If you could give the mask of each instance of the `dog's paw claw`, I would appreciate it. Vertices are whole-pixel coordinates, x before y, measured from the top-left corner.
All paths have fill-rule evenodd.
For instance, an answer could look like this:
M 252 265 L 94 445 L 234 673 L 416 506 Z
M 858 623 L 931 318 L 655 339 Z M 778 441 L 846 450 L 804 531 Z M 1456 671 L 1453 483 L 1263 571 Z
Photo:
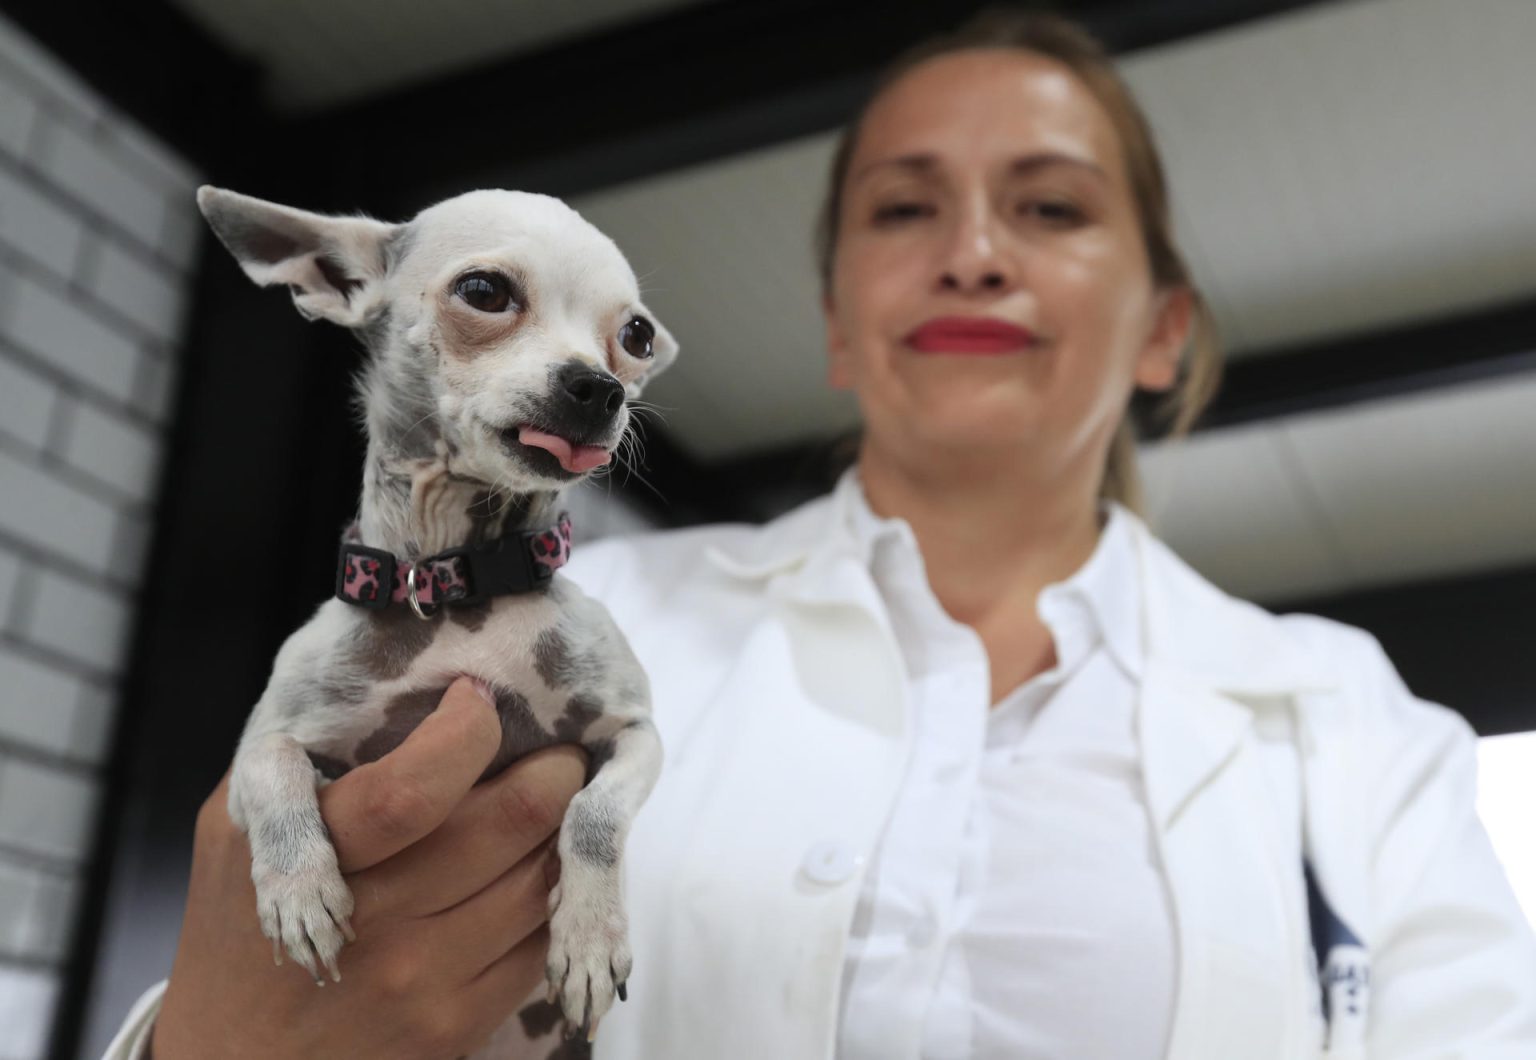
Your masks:
M 618 997 L 621 1002 L 627 1002 L 627 982 L 620 982 L 616 984 L 616 992 Z
M 274 943 L 274 960 L 281 965 L 282 950 L 305 969 L 319 986 L 324 984 L 322 969 L 336 982 L 341 981 L 337 957 L 344 942 L 355 938 L 348 922 L 354 906 L 352 896 L 340 874 L 333 865 L 319 869 L 282 874 L 255 867 L 253 871 L 262 930 Z
M 622 996 L 632 963 L 627 940 L 627 922 L 620 905 L 603 895 L 601 900 L 579 901 L 580 892 L 566 888 L 563 898 L 550 919 L 550 951 L 546 967 L 553 1002 L 558 997 L 571 1038 L 584 1033 L 594 1034 L 597 1024 L 613 1005 L 616 991 Z

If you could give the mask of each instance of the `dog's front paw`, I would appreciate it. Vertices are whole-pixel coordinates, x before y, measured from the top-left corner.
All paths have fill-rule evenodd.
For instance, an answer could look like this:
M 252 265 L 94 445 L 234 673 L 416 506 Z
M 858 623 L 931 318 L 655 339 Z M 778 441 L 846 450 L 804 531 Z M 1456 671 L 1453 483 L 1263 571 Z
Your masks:
M 352 895 L 335 864 L 313 866 L 287 873 L 278 872 L 258 862 L 253 864 L 252 874 L 256 889 L 259 916 L 263 932 L 273 943 L 274 963 L 281 964 L 280 945 L 323 986 L 319 968 L 323 966 L 335 981 L 340 981 L 337 956 L 344 942 L 355 939 L 349 920 L 354 908 Z
M 559 1001 L 565 1017 L 568 1037 L 585 1031 L 589 1041 L 595 1037 L 598 1022 L 612 1005 L 616 990 L 621 1001 L 626 997 L 626 984 L 633 964 L 627 936 L 627 921 L 616 886 L 571 888 L 562 880 L 551 892 L 550 942 L 546 969 L 551 1001 Z

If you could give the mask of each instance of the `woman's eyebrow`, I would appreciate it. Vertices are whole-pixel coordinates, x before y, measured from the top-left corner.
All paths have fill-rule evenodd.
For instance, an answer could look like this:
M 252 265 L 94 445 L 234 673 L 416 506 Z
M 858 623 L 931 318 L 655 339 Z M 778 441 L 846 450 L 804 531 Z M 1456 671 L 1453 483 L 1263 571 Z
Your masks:
M 1027 175 L 1053 166 L 1064 165 L 1090 172 L 1102 180 L 1108 180 L 1108 175 L 1103 168 L 1091 160 L 1061 152 L 1047 151 L 1033 153 L 1016 158 L 1010 165 L 1011 172 L 1022 175 Z
M 1013 160 L 1009 166 L 1010 173 L 1026 175 L 1055 166 L 1063 165 L 1084 170 L 1103 180 L 1109 180 L 1104 169 L 1094 161 L 1058 151 L 1042 151 L 1023 155 Z M 887 168 L 895 168 L 919 175 L 930 175 L 940 168 L 940 159 L 933 153 L 913 153 L 874 161 L 859 168 L 848 181 L 853 185 L 873 172 Z
M 892 167 L 922 175 L 931 173 L 937 169 L 939 161 L 937 156 L 930 153 L 913 153 L 874 161 L 861 167 L 851 175 L 849 183 L 856 183 L 871 173 L 888 167 Z

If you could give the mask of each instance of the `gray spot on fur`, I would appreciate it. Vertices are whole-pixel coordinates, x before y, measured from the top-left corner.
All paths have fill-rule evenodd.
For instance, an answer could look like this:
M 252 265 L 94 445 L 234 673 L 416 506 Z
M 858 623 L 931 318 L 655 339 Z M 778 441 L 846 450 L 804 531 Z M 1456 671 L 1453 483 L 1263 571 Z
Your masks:
M 527 699 L 518 692 L 496 688 L 497 712 L 501 725 L 501 743 L 497 753 L 481 779 L 494 775 L 512 762 L 536 749 L 550 745 L 554 741 L 539 723 Z
M 534 645 L 534 657 L 535 667 L 539 675 L 552 690 L 558 690 L 586 685 L 599 675 L 599 668 L 593 660 L 574 650 L 565 636 L 556 628 L 551 628 L 539 633 Z
M 408 223 L 397 227 L 383 243 L 382 248 L 386 270 L 392 271 L 409 255 L 415 245 L 417 236 L 414 228 Z
M 422 621 L 407 607 L 392 607 L 380 612 L 362 612 L 351 646 L 352 661 L 361 666 L 375 680 L 395 679 L 404 675 L 416 657 L 430 645 L 441 625 L 436 621 Z
M 372 468 L 373 480 L 380 493 L 397 505 L 404 507 L 410 505 L 411 481 L 408 475 L 388 471 L 377 461 Z
M 588 862 L 608 869 L 617 864 L 619 858 L 618 837 L 619 823 L 608 798 L 584 798 L 573 804 L 566 818 L 565 825 L 570 830 L 573 854 Z
M 563 1012 L 559 1005 L 545 1000 L 539 1000 L 526 1006 L 518 1012 L 518 1018 L 526 1035 L 531 1039 L 539 1038 L 553 1031 L 563 1017 Z
M 389 335 L 393 311 L 386 305 L 363 322 L 355 331 L 366 349 L 375 351 L 382 347 Z
M 594 741 L 586 746 L 589 755 L 586 782 L 590 783 L 592 779 L 604 765 L 613 758 L 615 751 L 615 741 L 610 738 Z
M 350 764 L 340 759 L 321 754 L 313 751 L 306 751 L 307 755 L 315 769 L 327 780 L 334 780 L 346 774 L 352 768 Z
M 383 724 L 373 733 L 360 742 L 354 755 L 358 764 L 376 761 L 400 745 L 438 705 L 447 689 L 446 685 L 400 693 L 385 707 Z
M 465 605 L 451 605 L 446 608 L 448 619 L 455 624 L 465 628 L 472 633 L 477 632 L 482 628 L 489 617 L 491 609 L 489 601 L 483 601 L 477 604 Z
M 574 1038 L 563 1040 L 548 1056 L 545 1060 L 590 1060 L 592 1053 L 592 1045 L 586 1041 L 583 1036 L 579 1035 Z
M 415 453 L 421 458 L 436 457 L 435 445 L 441 430 L 433 397 L 435 368 L 430 359 L 407 345 L 384 348 L 385 333 L 370 341 L 372 333 L 364 331 L 364 340 L 375 355 L 368 360 L 359 392 L 361 404 L 367 410 L 371 438 L 391 453 Z
M 329 674 L 319 680 L 317 691 L 321 705 L 330 706 L 362 703 L 366 698 L 372 686 L 367 681 L 338 674 Z
M 554 722 L 554 739 L 559 742 L 580 743 L 587 727 L 603 713 L 603 702 L 596 697 L 579 694 L 570 698 L 561 717 Z
M 567 640 L 555 629 L 549 629 L 539 633 L 534 646 L 534 659 L 537 672 L 549 687 L 556 689 L 566 687 L 574 677 L 574 667 Z
M 470 519 L 471 527 L 467 544 L 471 547 L 484 547 L 500 535 L 500 530 L 505 512 L 495 493 L 490 490 L 483 490 L 475 493 L 465 512 Z
M 290 717 L 335 707 L 362 703 L 366 698 L 371 686 L 369 682 L 346 665 L 339 665 L 323 676 L 306 675 L 295 677 L 285 684 L 279 702 L 279 710 L 282 715 Z
M 261 853 L 272 870 L 281 874 L 293 873 L 313 854 L 318 846 L 329 842 L 325 827 L 317 808 L 310 804 L 299 808 L 259 814 L 255 818 L 251 841 L 252 850 Z

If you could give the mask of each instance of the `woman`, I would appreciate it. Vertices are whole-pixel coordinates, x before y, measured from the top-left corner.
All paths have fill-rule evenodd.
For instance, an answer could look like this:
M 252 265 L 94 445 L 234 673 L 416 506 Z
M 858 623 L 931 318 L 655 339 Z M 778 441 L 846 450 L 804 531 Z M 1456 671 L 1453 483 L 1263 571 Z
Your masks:
M 835 167 L 822 245 L 831 381 L 856 392 L 866 425 L 857 467 L 832 495 L 763 528 L 710 528 L 588 548 L 569 569 L 612 609 L 650 672 L 669 766 L 628 842 L 635 996 L 604 1021 L 599 1057 L 1027 1057 L 1536 1056 L 1536 948 L 1473 813 L 1472 734 L 1453 713 L 1413 699 L 1368 634 L 1306 615 L 1278 619 L 1216 591 L 1157 542 L 1140 522 L 1127 403 L 1134 388 L 1169 392 L 1178 430 L 1188 427 L 1213 390 L 1217 362 L 1203 331 L 1205 318 L 1171 238 L 1159 162 L 1138 110 L 1095 44 L 1057 20 L 980 22 L 898 64 L 848 135 Z M 154 1033 L 156 1060 L 188 1056 L 455 1056 L 475 1048 L 541 976 L 548 837 L 582 772 L 574 751 L 537 755 L 473 791 L 494 720 L 464 681 L 401 750 L 327 788 L 324 809 L 358 898 L 361 941 L 347 951 L 345 981 L 319 998 L 305 977 L 263 970 L 244 858 L 216 792 L 202 813 L 183 943 Z M 150 994 L 113 1055 L 132 1056 L 155 1014 Z

